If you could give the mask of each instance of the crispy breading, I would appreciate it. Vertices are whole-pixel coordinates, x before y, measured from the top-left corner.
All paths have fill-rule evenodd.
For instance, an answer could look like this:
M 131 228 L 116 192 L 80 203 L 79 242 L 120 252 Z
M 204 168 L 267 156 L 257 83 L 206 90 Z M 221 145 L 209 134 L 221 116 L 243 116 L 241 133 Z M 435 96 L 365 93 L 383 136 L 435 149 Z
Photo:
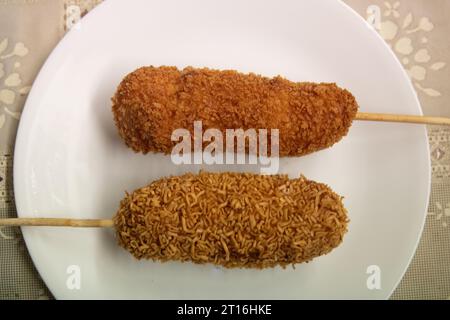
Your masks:
M 129 147 L 138 152 L 160 152 L 169 154 L 177 142 L 171 141 L 171 133 L 178 128 L 184 128 L 189 130 L 193 139 L 193 122 L 200 119 L 203 124 L 203 130 L 210 128 L 220 129 L 225 135 L 225 129 L 279 129 L 279 156 L 300 156 L 329 147 L 346 135 L 358 109 L 357 102 L 351 93 L 333 83 L 292 82 L 280 77 L 269 78 L 254 74 L 244 74 L 231 70 L 221 71 L 188 67 L 181 71 L 174 67 L 150 67 L 140 68 L 126 76 L 120 84 L 112 100 L 114 117 L 120 135 Z
M 340 244 L 347 230 L 348 218 L 340 196 L 333 192 L 327 185 L 308 180 L 303 177 L 296 179 L 289 179 L 287 175 L 261 175 L 246 173 L 212 173 L 202 172 L 198 174 L 188 174 L 160 179 L 127 195 L 122 201 L 114 220 L 119 245 L 125 248 L 138 259 L 190 261 L 196 263 L 211 263 L 231 268 L 262 268 L 287 265 L 305 262 L 329 252 Z

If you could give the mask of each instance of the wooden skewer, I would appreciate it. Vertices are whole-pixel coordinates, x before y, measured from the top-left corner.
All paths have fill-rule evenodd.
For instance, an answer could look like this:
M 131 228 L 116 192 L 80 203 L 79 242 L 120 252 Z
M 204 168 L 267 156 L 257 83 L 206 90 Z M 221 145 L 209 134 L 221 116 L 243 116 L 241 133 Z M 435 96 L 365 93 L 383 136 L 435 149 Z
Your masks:
M 8 218 L 4 219 L 0 219 L 0 226 L 43 226 L 66 227 L 114 227 L 114 222 L 110 219 L 77 219 L 55 218 Z
M 424 124 L 445 125 L 450 125 L 450 118 L 438 117 L 421 116 L 413 115 L 389 114 L 377 113 L 368 113 L 358 112 L 355 118 L 356 120 L 373 121 L 397 122 L 408 123 Z

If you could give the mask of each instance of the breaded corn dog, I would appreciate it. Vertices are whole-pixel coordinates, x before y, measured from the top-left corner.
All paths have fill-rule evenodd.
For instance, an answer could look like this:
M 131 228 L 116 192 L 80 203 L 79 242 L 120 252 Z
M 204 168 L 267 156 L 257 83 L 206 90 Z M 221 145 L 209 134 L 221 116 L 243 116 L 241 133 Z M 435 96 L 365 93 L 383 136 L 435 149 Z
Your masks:
M 231 268 L 262 268 L 301 263 L 327 253 L 340 244 L 347 229 L 348 218 L 341 198 L 326 185 L 308 180 L 303 177 L 296 179 L 290 179 L 285 175 L 260 175 L 245 173 L 199 173 L 160 179 L 125 196 L 114 219 L 119 244 L 139 259 L 143 258 L 161 261 L 175 260 L 199 263 L 211 263 Z
M 240 128 L 245 129 L 279 129 L 279 156 L 300 156 L 329 147 L 346 135 L 356 114 L 358 107 L 355 99 L 351 93 L 331 83 L 295 83 L 279 77 L 269 78 L 253 74 L 243 74 L 232 70 L 222 71 L 189 67 L 179 71 L 176 67 L 142 67 L 127 75 L 120 84 L 112 100 L 114 117 L 119 133 L 129 147 L 139 153 L 160 152 L 169 154 L 176 142 L 170 140 L 174 129 L 183 128 L 190 130 L 193 137 L 193 121 L 202 120 L 204 130 L 214 128 L 222 130 Z

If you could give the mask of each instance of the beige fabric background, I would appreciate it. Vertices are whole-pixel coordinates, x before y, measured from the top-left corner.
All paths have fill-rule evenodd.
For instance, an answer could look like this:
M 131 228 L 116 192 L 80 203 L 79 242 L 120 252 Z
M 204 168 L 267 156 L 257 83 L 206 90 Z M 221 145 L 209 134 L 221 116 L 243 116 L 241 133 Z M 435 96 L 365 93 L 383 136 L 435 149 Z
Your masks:
M 67 9 L 72 5 L 77 5 L 82 16 L 102 0 L 0 0 L 0 217 L 16 217 L 12 184 L 12 153 L 18 124 L 25 99 L 34 78 L 50 52 L 72 24 L 73 14 Z M 450 83 L 449 79 L 450 47 L 450 0 L 402 0 L 398 1 L 362 0 L 344 0 L 362 16 L 374 23 L 380 33 L 396 54 L 408 72 L 418 93 L 425 114 L 450 117 Z M 422 238 L 415 256 L 405 276 L 391 298 L 396 299 L 450 299 L 450 127 L 429 126 L 430 149 L 432 160 L 432 190 L 426 224 Z M 1 228 L 0 233 L 0 299 L 48 299 L 52 297 L 37 273 L 28 254 L 19 229 L 15 228 Z

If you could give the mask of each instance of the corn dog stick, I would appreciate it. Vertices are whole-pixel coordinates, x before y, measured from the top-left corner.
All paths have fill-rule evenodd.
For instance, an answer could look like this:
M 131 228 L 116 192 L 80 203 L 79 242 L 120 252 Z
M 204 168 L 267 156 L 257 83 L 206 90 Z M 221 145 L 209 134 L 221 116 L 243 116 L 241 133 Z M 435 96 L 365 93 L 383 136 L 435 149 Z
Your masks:
M 0 226 L 43 226 L 66 227 L 113 227 L 114 225 L 113 220 L 109 219 L 78 219 L 56 218 L 7 218 L 5 219 L 0 219 Z
M 356 115 L 355 120 L 372 121 L 398 122 L 405 123 L 425 124 L 442 125 L 450 125 L 450 118 L 438 117 L 425 116 L 411 115 L 395 114 L 373 113 L 368 113 L 358 112 Z
M 113 220 L 105 219 L 24 218 L 0 219 L 0 226 L 58 226 L 81 227 L 112 227 L 116 234 L 117 243 L 138 259 L 149 259 L 155 261 L 190 261 L 196 263 L 210 263 L 230 268 L 264 268 L 287 265 L 309 261 L 334 249 L 342 242 L 349 222 L 343 199 L 326 185 L 301 177 L 292 179 L 285 175 L 262 175 L 247 173 L 211 173 L 201 172 L 197 174 L 187 173 L 183 175 L 162 178 L 134 191 L 123 198 Z

